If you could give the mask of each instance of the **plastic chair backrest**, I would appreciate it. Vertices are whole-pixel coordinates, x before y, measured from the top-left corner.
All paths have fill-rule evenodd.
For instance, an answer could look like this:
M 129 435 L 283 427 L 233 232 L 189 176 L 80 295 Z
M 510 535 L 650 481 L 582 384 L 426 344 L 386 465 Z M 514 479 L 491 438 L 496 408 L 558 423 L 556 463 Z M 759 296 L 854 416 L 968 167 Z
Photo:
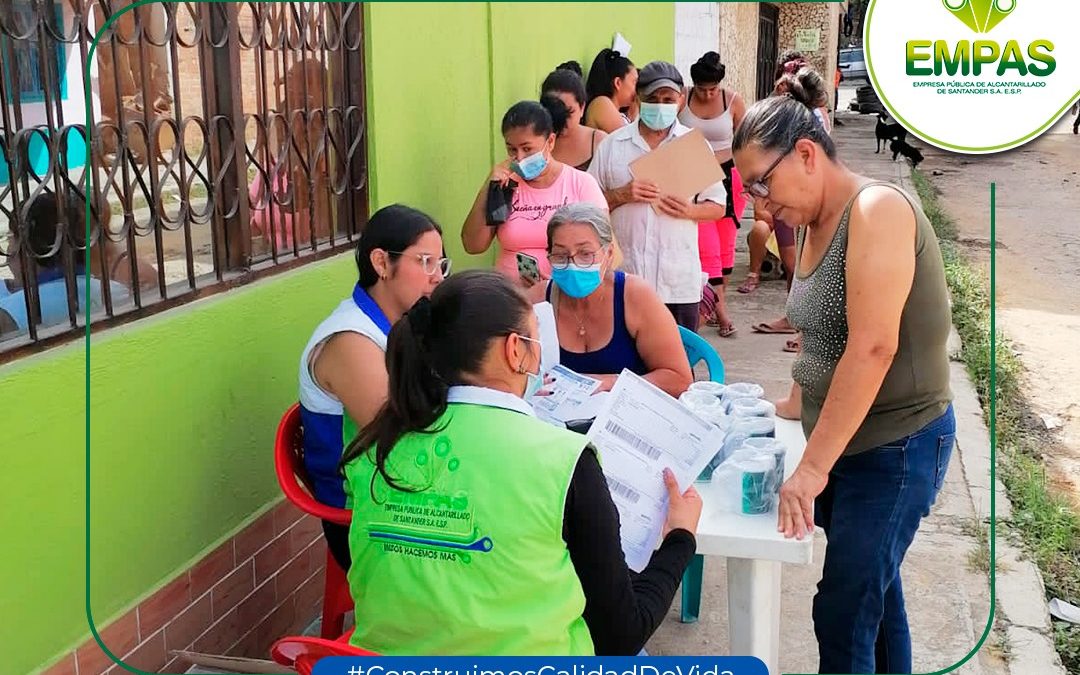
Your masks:
M 276 436 L 274 454 L 275 470 L 279 485 L 288 500 L 304 512 L 321 519 L 344 525 L 351 523 L 351 511 L 325 505 L 314 499 L 310 481 L 303 463 L 303 434 L 299 404 L 293 404 L 286 412 L 280 421 Z
M 378 656 L 378 654 L 355 647 L 348 644 L 348 634 L 337 640 L 333 640 L 302 636 L 292 636 L 279 639 L 271 646 L 271 656 L 276 663 L 293 668 L 301 675 L 310 675 L 315 665 L 320 659 L 330 656 Z
M 679 325 L 680 337 L 692 370 L 699 362 L 704 361 L 709 371 L 709 379 L 718 383 L 725 383 L 725 369 L 722 359 L 713 347 L 702 336 Z

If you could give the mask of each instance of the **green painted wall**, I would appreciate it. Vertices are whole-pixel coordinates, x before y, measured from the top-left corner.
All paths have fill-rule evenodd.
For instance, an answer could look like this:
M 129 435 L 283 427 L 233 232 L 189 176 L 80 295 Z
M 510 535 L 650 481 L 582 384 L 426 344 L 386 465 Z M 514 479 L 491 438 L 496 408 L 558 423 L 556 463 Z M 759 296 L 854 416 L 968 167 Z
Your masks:
M 277 498 L 270 453 L 278 416 L 295 397 L 297 358 L 312 329 L 340 299 L 354 280 L 350 255 L 282 275 L 95 336 L 91 351 L 92 607 L 99 628 L 143 598 L 246 523 Z M 366 5 L 368 116 L 372 209 L 400 200 L 430 212 L 447 230 L 446 245 L 459 268 L 484 264 L 492 256 L 464 257 L 458 232 L 476 193 L 503 147 L 495 128 L 508 104 L 535 96 L 545 74 L 559 62 L 573 58 L 586 65 L 617 29 L 634 45 L 633 58 L 640 63 L 673 56 L 674 11 L 671 3 L 375 3 Z M 84 616 L 84 351 L 78 342 L 0 368 L 0 400 L 5 405 L 0 466 L 6 479 L 0 498 L 0 529 L 7 543 L 0 560 L 0 617 L 18 629 L 0 631 L 3 672 L 28 673 L 88 637 Z
M 632 46 L 630 58 L 639 68 L 653 60 L 674 60 L 674 3 L 633 3 L 621 2 L 569 3 L 511 3 L 492 3 L 492 45 L 499 58 L 493 59 L 494 109 L 493 137 L 498 160 L 504 159 L 505 152 L 498 124 L 509 106 L 523 99 L 537 99 L 543 79 L 560 63 L 572 59 L 578 61 L 587 75 L 593 59 L 601 48 L 611 45 L 612 36 L 619 31 Z
M 350 257 L 345 255 L 97 335 L 90 350 L 92 609 L 99 627 L 176 574 L 278 497 L 271 452 L 277 420 L 296 395 L 297 358 L 313 327 L 333 308 L 356 277 Z M 0 528 L 6 543 L 0 564 L 0 613 L 9 629 L 0 632 L 0 653 L 5 654 L 4 672 L 25 673 L 87 636 L 84 615 L 84 470 L 85 350 L 77 343 L 0 368 L 0 401 L 5 401 L 2 466 L 6 484 L 0 495 Z

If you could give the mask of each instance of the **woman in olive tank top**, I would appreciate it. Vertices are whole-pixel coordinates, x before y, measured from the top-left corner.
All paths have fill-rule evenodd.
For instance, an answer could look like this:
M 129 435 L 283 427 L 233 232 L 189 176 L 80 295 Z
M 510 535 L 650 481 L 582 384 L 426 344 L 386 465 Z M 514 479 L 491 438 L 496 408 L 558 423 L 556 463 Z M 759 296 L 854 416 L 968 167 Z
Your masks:
M 817 523 L 828 535 L 823 575 L 814 599 L 813 614 L 822 673 L 911 673 L 911 646 L 899 569 L 923 517 L 929 513 L 944 479 L 955 438 L 946 343 L 951 323 L 941 252 L 935 234 L 921 207 L 899 188 L 855 174 L 838 161 L 833 142 L 796 90 L 787 96 L 765 99 L 750 108 L 732 143 L 736 163 L 758 207 L 800 228 L 796 268 L 787 307 L 788 320 L 802 333 L 802 347 L 793 367 L 793 377 L 802 390 L 801 417 L 808 442 L 801 462 L 781 488 L 777 528 L 787 536 L 803 537 Z

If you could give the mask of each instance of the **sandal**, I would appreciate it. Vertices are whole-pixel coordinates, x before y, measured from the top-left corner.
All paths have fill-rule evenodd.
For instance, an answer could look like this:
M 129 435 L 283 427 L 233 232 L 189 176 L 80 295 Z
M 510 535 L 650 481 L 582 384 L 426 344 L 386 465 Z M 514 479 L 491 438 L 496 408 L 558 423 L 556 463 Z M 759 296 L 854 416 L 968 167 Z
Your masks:
M 794 334 L 798 332 L 788 323 L 786 319 L 781 318 L 772 322 L 760 322 L 751 327 L 754 332 L 766 334 Z M 785 325 L 776 325 L 778 324 L 787 324 Z
M 725 325 L 719 326 L 718 331 L 719 336 L 723 338 L 728 338 L 732 337 L 737 333 L 737 329 L 734 324 L 735 323 L 729 321 Z
M 737 292 L 744 294 L 748 294 L 757 289 L 760 283 L 760 274 L 756 273 L 748 273 L 747 277 L 742 284 L 737 288 Z
M 783 349 L 784 352 L 793 353 L 798 353 L 800 349 L 801 344 L 800 343 L 801 338 L 797 337 L 796 339 L 787 340 Z

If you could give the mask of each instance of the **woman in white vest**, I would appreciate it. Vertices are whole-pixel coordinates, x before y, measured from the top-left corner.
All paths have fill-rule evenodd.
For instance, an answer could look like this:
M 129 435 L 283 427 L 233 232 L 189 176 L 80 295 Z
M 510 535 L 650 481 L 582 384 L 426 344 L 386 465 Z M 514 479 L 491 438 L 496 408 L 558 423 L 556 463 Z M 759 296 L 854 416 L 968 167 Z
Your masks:
M 444 257 L 441 229 L 428 215 L 407 206 L 393 204 L 374 213 L 365 226 L 355 253 L 359 279 L 351 294 L 315 330 L 301 356 L 299 371 L 301 416 L 304 430 L 304 463 L 313 485 L 315 498 L 330 506 L 345 508 L 346 498 L 338 467 L 344 446 L 370 421 L 386 399 L 387 376 L 384 361 L 387 336 L 393 323 L 419 298 L 428 296 L 450 270 L 450 260 Z M 328 545 L 342 569 L 349 569 L 347 527 L 324 521 L 323 526 Z
M 665 616 L 686 566 L 693 556 L 701 501 L 693 487 L 681 495 L 670 472 L 665 472 L 670 502 L 663 541 L 642 573 L 632 579 L 621 550 L 618 516 L 596 455 L 584 436 L 538 421 L 523 398 L 540 387 L 540 350 L 536 317 L 525 295 L 500 273 L 476 271 L 454 276 L 417 303 L 391 330 L 387 350 L 388 402 L 345 453 L 343 464 L 354 513 L 349 539 L 352 561 L 348 577 L 357 610 L 352 644 L 386 655 L 540 655 L 637 654 Z

